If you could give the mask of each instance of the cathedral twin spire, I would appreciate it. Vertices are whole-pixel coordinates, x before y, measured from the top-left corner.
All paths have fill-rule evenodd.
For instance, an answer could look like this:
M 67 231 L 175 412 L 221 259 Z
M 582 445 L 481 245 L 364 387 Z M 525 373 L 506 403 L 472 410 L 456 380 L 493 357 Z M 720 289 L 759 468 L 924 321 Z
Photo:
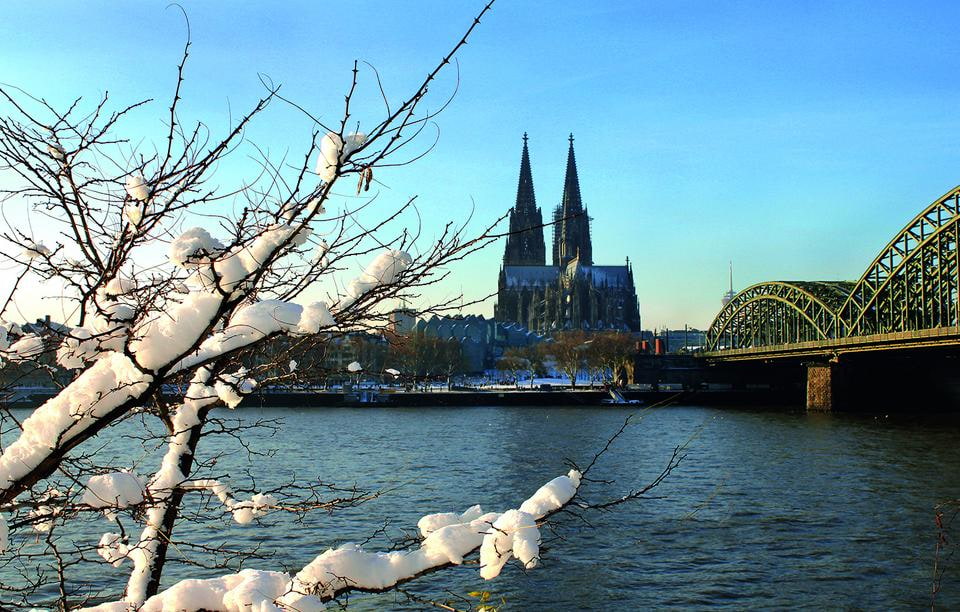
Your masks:
M 574 140 L 572 133 L 569 138 L 569 148 L 563 194 L 560 204 L 553 210 L 553 266 L 565 267 L 575 257 L 583 265 L 592 265 L 592 248 L 587 210 L 582 205 L 578 176 L 573 144 Z M 504 265 L 545 265 L 545 246 L 541 211 L 536 205 L 528 147 L 528 136 L 524 133 L 518 189 L 516 203 L 509 213 L 509 231 L 504 257 Z
M 541 211 L 536 205 L 527 141 L 527 134 L 524 133 L 520 172 L 516 203 L 509 213 L 509 232 L 504 257 L 504 265 L 525 265 L 542 266 L 545 262 L 545 246 L 542 228 L 543 224 Z

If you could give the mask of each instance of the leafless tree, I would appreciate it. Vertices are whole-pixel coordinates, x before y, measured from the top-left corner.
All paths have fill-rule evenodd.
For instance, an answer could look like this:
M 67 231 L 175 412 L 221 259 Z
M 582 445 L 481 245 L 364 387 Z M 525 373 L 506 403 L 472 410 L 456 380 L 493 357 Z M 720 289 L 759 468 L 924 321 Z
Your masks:
M 179 115 L 191 42 L 186 43 L 165 117 L 165 132 L 155 146 L 135 145 L 121 135 L 129 114 L 151 107 L 151 100 L 116 107 L 107 94 L 91 104 L 79 98 L 64 109 L 13 86 L 0 86 L 0 160 L 2 211 L 7 222 L 0 253 L 20 271 L 7 287 L 0 316 L 10 318 L 25 279 L 39 279 L 69 307 L 72 326 L 40 344 L 3 323 L 0 341 L 4 363 L 29 362 L 71 371 L 58 393 L 24 420 L 7 408 L 0 418 L 0 542 L 10 549 L 0 559 L 0 570 L 21 580 L 0 585 L 0 604 L 14 606 L 54 600 L 63 608 L 89 603 L 91 595 L 69 577 L 79 564 L 130 562 L 133 566 L 120 605 L 137 607 L 158 593 L 171 548 L 190 549 L 190 561 L 209 568 L 235 568 L 244 560 L 262 556 L 262 551 L 203 546 L 178 538 L 176 526 L 220 514 L 246 523 L 269 513 L 305 514 L 352 507 L 381 494 L 321 481 L 291 481 L 269 489 L 232 487 L 217 467 L 217 457 L 199 454 L 200 443 L 213 436 L 229 436 L 254 456 L 259 451 L 247 442 L 277 429 L 271 421 L 242 424 L 213 409 L 235 405 L 256 388 L 291 382 L 298 374 L 289 360 L 351 332 L 382 329 L 392 299 L 416 304 L 424 287 L 444 281 L 449 266 L 498 239 L 499 218 L 472 232 L 466 222 L 445 224 L 436 235 L 424 235 L 413 199 L 390 207 L 370 197 L 353 206 L 341 193 L 366 194 L 383 169 L 412 162 L 432 146 L 420 138 L 437 113 L 422 110 L 431 87 L 492 6 L 484 6 L 461 38 L 407 98 L 393 105 L 384 93 L 381 118 L 355 117 L 354 104 L 361 78 L 371 78 L 383 94 L 376 71 L 355 62 L 340 118 L 333 124 L 282 96 L 280 87 L 267 82 L 263 97 L 219 136 L 203 124 L 186 125 Z M 245 130 L 278 103 L 299 109 L 313 134 L 300 156 L 274 159 L 244 140 Z M 217 170 L 253 148 L 260 172 L 231 188 L 217 184 Z M 144 455 L 122 466 L 106 451 L 115 427 L 134 423 L 132 438 Z M 107 515 L 115 530 L 96 543 L 68 536 L 71 523 Z M 328 598 L 365 587 L 341 575 L 342 585 L 298 583 L 296 595 Z M 574 503 L 569 498 L 536 518 L 543 520 Z M 326 299 L 304 303 L 308 293 L 320 291 Z M 350 270 L 366 264 L 364 271 L 346 284 Z M 152 475 L 139 480 L 129 469 Z M 441 311 L 459 300 L 432 306 Z

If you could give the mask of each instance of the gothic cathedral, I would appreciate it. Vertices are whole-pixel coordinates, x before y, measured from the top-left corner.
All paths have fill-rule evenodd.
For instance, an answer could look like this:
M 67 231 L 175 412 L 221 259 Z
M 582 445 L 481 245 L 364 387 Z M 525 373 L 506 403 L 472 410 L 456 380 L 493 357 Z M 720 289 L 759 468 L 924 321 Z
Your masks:
M 526 134 L 524 134 L 516 204 L 509 210 L 509 231 L 498 286 L 498 300 L 493 312 L 497 321 L 518 323 L 537 333 L 550 335 L 553 331 L 574 329 L 591 330 L 611 329 L 634 332 L 640 332 L 639 309 L 631 266 L 628 259 L 625 265 L 593 265 L 589 213 L 582 203 L 571 134 L 562 200 L 553 211 L 552 265 L 546 265 L 546 252 L 541 211 L 536 205 Z

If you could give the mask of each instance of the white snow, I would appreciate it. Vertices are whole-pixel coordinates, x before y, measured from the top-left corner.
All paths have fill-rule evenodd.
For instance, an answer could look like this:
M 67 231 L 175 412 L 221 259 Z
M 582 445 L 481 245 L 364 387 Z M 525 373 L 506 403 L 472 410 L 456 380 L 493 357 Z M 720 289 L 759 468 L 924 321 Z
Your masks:
M 335 595 L 338 590 L 348 588 L 385 589 L 430 569 L 451 563 L 461 564 L 465 555 L 479 548 L 481 552 L 481 577 L 489 579 L 497 575 L 509 558 L 515 557 L 528 568 L 537 567 L 540 539 L 536 521 L 557 510 L 573 498 L 580 483 L 580 474 L 574 470 L 545 484 L 520 507 L 538 508 L 543 514 L 537 515 L 521 510 L 510 510 L 505 513 L 482 513 L 480 506 L 472 506 L 463 513 L 441 513 L 424 516 L 417 524 L 425 537 L 418 549 L 404 551 L 366 552 L 359 545 L 349 544 L 325 551 L 291 578 L 287 574 L 248 569 L 236 574 L 205 580 L 184 580 L 146 601 L 141 610 L 173 610 L 205 608 L 219 610 L 323 610 L 322 597 Z M 192 485 L 212 489 L 241 523 L 276 504 L 271 496 L 257 495 L 247 502 L 233 502 L 228 489 L 217 481 L 197 481 Z M 138 564 L 139 576 L 128 584 L 126 603 L 103 604 L 91 610 L 117 612 L 143 603 L 143 590 L 150 563 L 145 553 L 138 562 L 134 550 L 130 554 Z M 237 510 L 244 511 L 243 519 L 236 517 Z M 148 516 L 159 510 L 151 509 Z M 145 541 L 142 534 L 141 548 Z
M 362 133 L 354 133 L 347 136 L 346 146 L 338 133 L 329 132 L 321 139 L 320 150 L 316 171 L 322 180 L 327 183 L 331 182 L 336 175 L 337 164 L 342 162 L 355 150 L 364 144 L 366 140 L 366 135 Z
M 46 458 L 58 439 L 66 441 L 83 431 L 97 419 L 132 398 L 143 395 L 153 377 L 139 371 L 127 356 L 117 353 L 106 353 L 58 394 L 36 409 L 22 424 L 23 428 L 19 437 L 5 448 L 0 458 L 0 489 L 6 488 L 16 480 L 26 475 Z
M 309 216 L 315 213 L 318 215 L 322 215 L 326 213 L 325 207 L 323 205 L 323 200 L 319 197 L 311 200 L 306 204 L 305 214 Z
M 256 381 L 250 378 L 246 378 L 247 370 L 241 367 L 235 374 L 222 374 L 214 384 L 214 388 L 219 398 L 230 408 L 234 408 L 242 402 L 243 397 L 253 392 L 256 387 Z
M 245 525 L 253 521 L 253 519 L 264 514 L 271 508 L 277 505 L 277 501 L 272 495 L 256 494 L 248 501 L 242 501 L 228 506 L 231 507 L 234 519 L 238 524 Z
M 136 330 L 137 339 L 131 345 L 138 363 L 144 368 L 155 371 L 185 353 L 197 340 L 212 321 L 223 301 L 221 296 L 209 293 L 192 292 L 181 297 L 181 303 L 170 306 L 166 312 L 158 313 L 141 323 Z
M 134 200 L 145 201 L 149 198 L 149 188 L 143 176 L 140 174 L 135 173 L 128 176 L 125 182 L 125 188 L 128 195 Z
M 65 153 L 63 149 L 60 145 L 54 144 L 49 144 L 47 150 L 50 155 L 55 159 L 62 162 L 65 158 Z
M 186 231 L 177 238 L 171 242 L 168 252 L 169 260 L 179 267 L 187 267 L 189 263 L 197 263 L 213 254 L 220 252 L 224 247 L 218 240 L 214 239 L 206 229 L 199 227 L 195 227 Z
M 382 285 L 388 285 L 396 282 L 401 274 L 412 265 L 414 259 L 407 253 L 400 250 L 386 250 L 369 263 L 362 274 L 348 285 L 347 290 L 348 299 L 344 303 L 344 307 L 352 303 L 366 293 Z
M 297 332 L 304 334 L 316 334 L 323 328 L 329 328 L 335 326 L 335 321 L 330 311 L 327 303 L 323 301 L 317 301 L 306 306 L 303 310 L 297 326 Z
M 44 349 L 44 344 L 42 336 L 32 333 L 24 335 L 5 350 L 3 356 L 13 362 L 21 362 L 33 359 L 41 355 Z
M 32 260 L 42 256 L 49 256 L 51 253 L 50 249 L 45 246 L 42 242 L 29 241 L 26 245 L 21 255 L 25 259 Z
M 28 513 L 28 518 L 33 519 L 39 519 L 32 523 L 32 528 L 39 533 L 47 533 L 53 528 L 54 522 L 54 517 L 59 513 L 58 509 L 48 505 L 41 505 Z
M 136 289 L 137 285 L 136 280 L 132 278 L 126 278 L 117 276 L 109 281 L 104 288 L 103 293 L 105 297 L 114 297 L 123 295 L 131 292 Z
M 99 555 L 115 567 L 119 567 L 129 554 L 130 550 L 122 535 L 118 533 L 104 533 L 100 540 L 97 549 Z
M 533 516 L 538 519 L 555 510 L 572 499 L 580 485 L 581 473 L 575 470 L 570 470 L 566 476 L 558 476 L 541 487 L 528 499 L 520 506 L 519 510 Z
M 123 209 L 124 215 L 132 226 L 135 228 L 139 225 L 143 217 L 144 210 L 138 203 L 130 203 L 125 205 Z
M 80 369 L 85 363 L 95 360 L 105 352 L 111 351 L 122 352 L 126 343 L 129 324 L 136 312 L 130 306 L 116 301 L 112 296 L 131 291 L 131 282 L 114 278 L 97 297 L 100 311 L 90 317 L 90 323 L 86 326 L 72 329 L 57 349 L 57 362 L 66 369 Z
M 93 476 L 88 480 L 82 502 L 93 508 L 124 508 L 141 503 L 144 499 L 145 486 L 141 479 L 134 473 L 121 471 Z
M 140 536 L 139 543 L 131 549 L 129 554 L 135 565 L 128 580 L 126 602 L 121 609 L 126 610 L 128 605 L 136 606 L 142 603 L 146 596 L 146 589 L 160 537 L 160 528 L 169 498 L 175 488 L 181 485 L 186 479 L 179 466 L 184 455 L 189 452 L 188 444 L 192 427 L 200 424 L 199 411 L 217 400 L 216 390 L 206 385 L 211 373 L 205 368 L 199 368 L 191 382 L 183 402 L 173 413 L 172 418 L 174 434 L 170 438 L 160 468 L 147 485 L 151 504 L 145 513 L 145 524 Z M 228 490 L 224 486 L 222 491 L 214 491 L 223 494 L 222 501 L 228 497 Z
M 325 610 L 323 603 L 315 596 L 288 593 L 289 575 L 280 572 L 245 569 L 238 573 L 211 579 L 190 579 L 181 581 L 159 594 L 147 600 L 139 610 L 143 612 L 160 612 L 204 609 L 231 612 L 315 612 Z M 90 612 L 125 612 L 128 608 L 128 604 L 116 602 L 85 609 Z M 276 603 L 282 596 L 286 605 Z
M 354 361 L 347 366 L 347 371 L 355 373 L 363 370 L 362 365 L 358 362 Z
M 426 538 L 431 533 L 445 526 L 463 523 L 468 523 L 480 517 L 483 513 L 480 505 L 474 505 L 461 514 L 451 512 L 431 514 L 423 517 L 418 521 L 417 525 L 422 537 Z
M 514 555 L 528 569 L 533 569 L 538 563 L 540 536 L 534 515 L 518 510 L 509 510 L 495 521 L 484 537 L 480 551 L 480 574 L 482 578 L 489 580 L 498 576 L 507 561 Z

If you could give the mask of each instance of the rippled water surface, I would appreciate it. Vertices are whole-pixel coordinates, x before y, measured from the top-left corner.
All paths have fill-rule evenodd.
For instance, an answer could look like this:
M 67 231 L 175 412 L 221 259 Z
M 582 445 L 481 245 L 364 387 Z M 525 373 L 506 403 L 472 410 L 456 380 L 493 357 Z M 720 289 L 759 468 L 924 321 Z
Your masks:
M 450 569 L 412 583 L 411 590 L 442 599 L 484 588 L 507 600 L 507 609 L 525 610 L 639 608 L 928 608 L 936 538 L 933 505 L 960 496 L 960 422 L 951 418 L 910 419 L 844 415 L 811 415 L 801 412 L 673 407 L 643 412 L 596 469 L 596 476 L 617 481 L 613 484 L 590 483 L 584 490 L 587 501 L 602 501 L 649 482 L 661 471 L 675 446 L 689 442 L 685 461 L 649 498 L 587 517 L 591 526 L 568 519 L 559 527 L 563 540 L 550 542 L 541 567 L 526 574 L 511 566 L 491 584 L 479 579 L 476 566 Z M 269 569 L 297 569 L 329 546 L 365 539 L 390 518 L 392 536 L 413 525 L 425 513 L 464 509 L 477 502 L 490 511 L 515 507 L 543 482 L 566 471 L 565 458 L 585 465 L 629 413 L 615 408 L 562 407 L 545 409 L 491 407 L 487 408 L 240 409 L 233 415 L 248 420 L 264 417 L 284 419 L 280 433 L 255 447 L 277 451 L 254 468 L 260 485 L 318 475 L 325 481 L 393 490 L 363 507 L 330 515 L 316 513 L 304 526 L 270 515 L 262 527 L 239 527 L 224 521 L 215 530 L 184 525 L 180 532 L 208 545 L 228 540 L 241 545 L 261 543 L 280 557 Z M 960 559 L 948 568 L 938 606 L 960 608 Z M 352 609 L 407 607 L 394 595 L 358 595 L 350 599 Z M 246 457 L 238 454 L 219 460 L 217 471 L 241 479 Z M 112 583 L 102 568 L 89 579 L 92 587 Z M 179 569 L 168 577 L 202 576 L 202 571 Z

